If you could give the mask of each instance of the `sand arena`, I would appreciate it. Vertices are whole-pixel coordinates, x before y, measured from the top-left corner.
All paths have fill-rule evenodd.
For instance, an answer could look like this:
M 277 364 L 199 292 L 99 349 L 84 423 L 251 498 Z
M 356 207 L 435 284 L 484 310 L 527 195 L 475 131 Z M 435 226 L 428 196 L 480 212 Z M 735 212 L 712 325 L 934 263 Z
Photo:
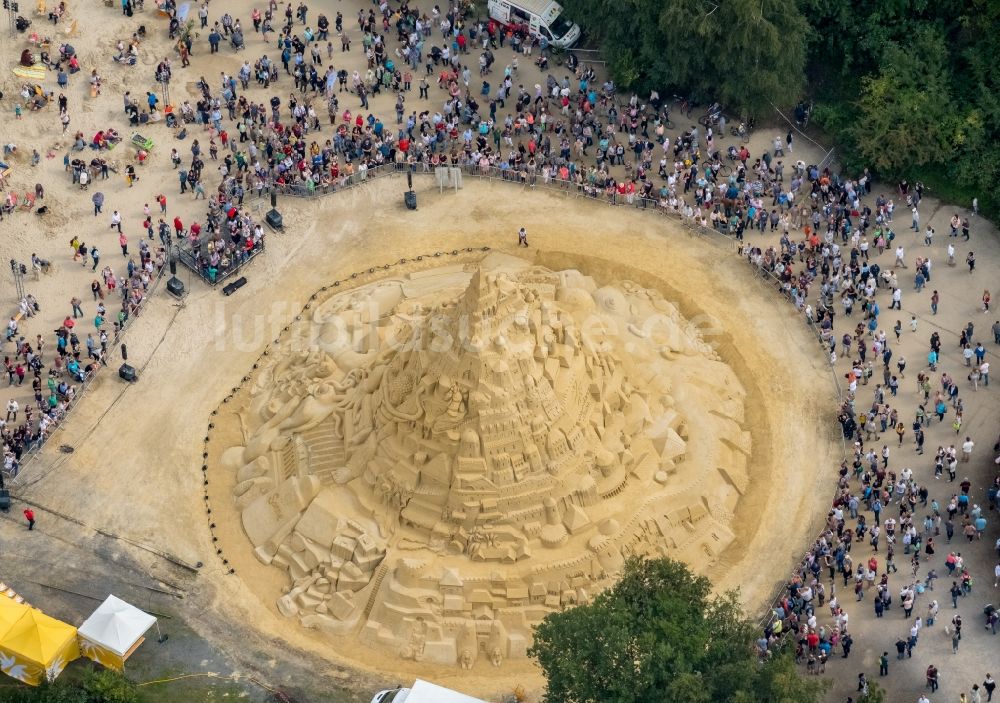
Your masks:
M 208 460 L 213 517 L 225 556 L 284 638 L 313 643 L 335 659 L 384 671 L 491 677 L 530 669 L 531 627 L 549 612 L 584 602 L 613 581 L 624 558 L 632 554 L 680 558 L 724 587 L 740 586 L 750 607 L 759 607 L 796 556 L 786 545 L 806 543 L 827 496 L 817 488 L 834 454 L 832 439 L 816 429 L 834 406 L 826 370 L 812 366 L 813 343 L 798 326 L 786 327 L 791 310 L 742 310 L 753 303 L 735 291 L 758 284 L 731 253 L 666 228 L 675 239 L 667 246 L 663 221 L 588 204 L 568 212 L 564 202 L 558 213 L 528 222 L 532 236 L 557 246 L 508 252 L 471 247 L 390 262 L 372 257 L 355 271 L 329 266 L 328 284 L 301 297 L 302 311 L 261 353 L 241 383 L 212 417 Z M 473 195 L 491 186 L 475 184 L 461 194 L 437 197 L 414 218 L 390 210 L 372 230 L 398 237 L 459 202 L 485 215 L 466 224 L 465 244 L 511 240 L 520 222 L 507 204 L 485 206 Z M 603 234 L 631 245 L 594 247 L 595 233 L 560 237 L 567 221 L 590 213 L 609 221 Z M 392 191 L 392 179 L 365 188 Z M 529 194 L 528 200 L 552 201 L 551 195 Z M 789 374 L 790 362 L 807 370 Z

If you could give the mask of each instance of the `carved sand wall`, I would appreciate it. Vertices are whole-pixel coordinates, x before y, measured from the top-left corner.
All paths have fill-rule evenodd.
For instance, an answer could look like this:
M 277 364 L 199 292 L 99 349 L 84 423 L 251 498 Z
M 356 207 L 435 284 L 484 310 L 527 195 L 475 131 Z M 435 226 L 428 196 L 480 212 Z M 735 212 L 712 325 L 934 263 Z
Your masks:
M 507 658 L 525 658 L 533 626 L 549 612 L 586 601 L 613 581 L 627 555 L 670 555 L 705 571 L 734 539 L 731 524 L 738 501 L 747 488 L 750 435 L 744 428 L 744 392 L 737 378 L 670 301 L 629 281 L 600 286 L 579 270 L 551 271 L 507 255 L 491 254 L 477 264 L 439 267 L 388 279 L 331 296 L 311 308 L 296 342 L 277 346 L 254 373 L 242 419 L 244 442 L 223 452 L 222 466 L 236 475 L 234 498 L 256 558 L 287 574 L 287 587 L 276 605 L 283 615 L 337 638 L 351 637 L 404 658 L 465 667 L 502 665 Z

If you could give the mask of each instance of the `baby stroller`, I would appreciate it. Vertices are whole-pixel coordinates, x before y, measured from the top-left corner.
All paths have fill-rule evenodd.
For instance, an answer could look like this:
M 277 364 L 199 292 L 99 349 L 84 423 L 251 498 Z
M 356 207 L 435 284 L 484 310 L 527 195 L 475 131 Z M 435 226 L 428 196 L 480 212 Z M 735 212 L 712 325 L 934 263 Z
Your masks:
M 234 50 L 237 51 L 245 48 L 245 44 L 243 35 L 242 31 L 238 31 L 234 30 L 231 34 L 231 43 Z

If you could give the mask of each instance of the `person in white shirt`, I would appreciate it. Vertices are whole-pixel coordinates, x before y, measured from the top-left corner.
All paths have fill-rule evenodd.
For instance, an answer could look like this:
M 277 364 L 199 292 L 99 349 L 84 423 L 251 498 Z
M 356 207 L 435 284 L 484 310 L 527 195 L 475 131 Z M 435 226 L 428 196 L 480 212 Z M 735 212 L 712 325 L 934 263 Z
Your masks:
M 962 445 L 962 462 L 970 462 L 971 454 L 974 448 L 975 444 L 971 439 L 971 438 L 967 436 L 965 441 Z

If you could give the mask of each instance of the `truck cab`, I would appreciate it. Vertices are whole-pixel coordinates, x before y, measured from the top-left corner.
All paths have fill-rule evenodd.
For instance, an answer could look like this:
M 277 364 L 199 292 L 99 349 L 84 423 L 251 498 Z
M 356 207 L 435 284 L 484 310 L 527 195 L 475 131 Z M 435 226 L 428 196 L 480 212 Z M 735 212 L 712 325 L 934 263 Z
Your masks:
M 581 34 L 579 26 L 566 19 L 559 4 L 553 0 L 487 0 L 490 17 L 502 24 L 538 37 L 551 46 L 563 49 L 571 48 L 579 39 Z

